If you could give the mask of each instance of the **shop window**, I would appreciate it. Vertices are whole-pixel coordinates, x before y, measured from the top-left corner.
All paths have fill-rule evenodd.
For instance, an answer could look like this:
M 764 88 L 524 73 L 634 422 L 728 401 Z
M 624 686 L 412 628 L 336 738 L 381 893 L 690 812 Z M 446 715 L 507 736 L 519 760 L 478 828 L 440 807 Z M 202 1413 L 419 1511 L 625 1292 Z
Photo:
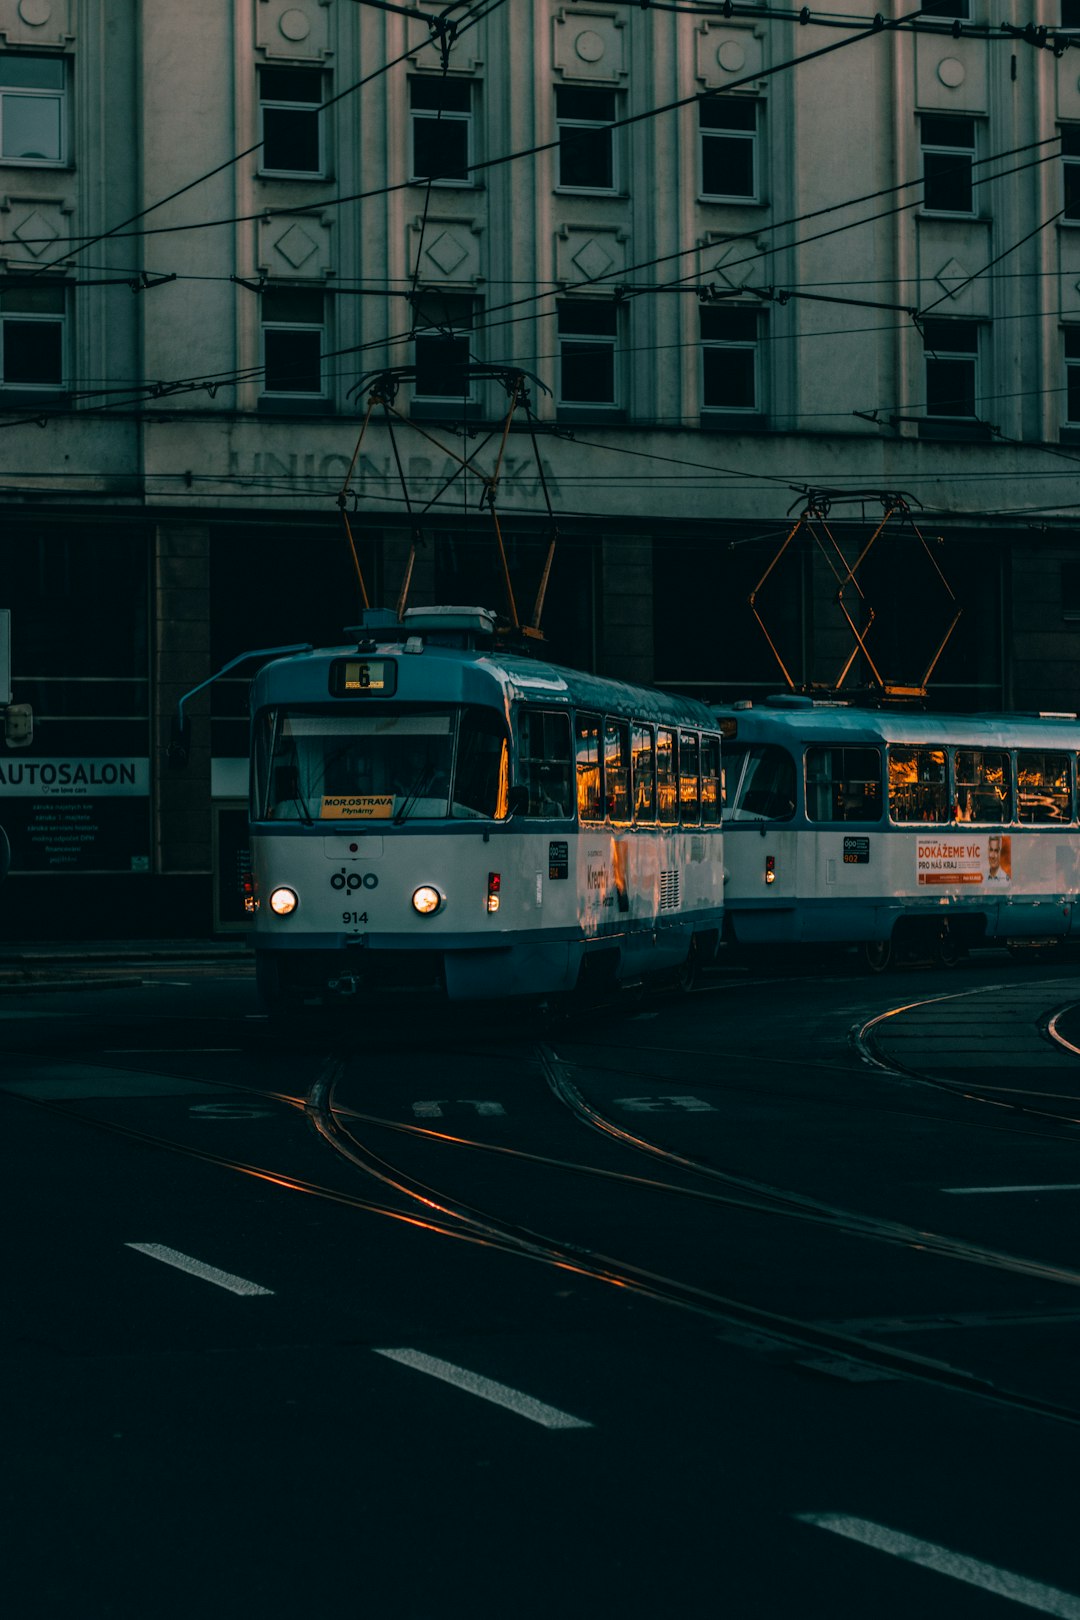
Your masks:
M 572 816 L 570 733 L 567 715 L 563 712 L 524 708 L 519 712 L 519 780 L 528 792 L 528 807 L 524 813 L 530 817 L 563 819 Z
M 322 108 L 324 76 L 318 69 L 263 67 L 259 71 L 260 136 L 262 143 L 260 170 L 265 173 L 319 177 L 325 173 Z
M 973 170 L 976 140 L 974 119 L 952 115 L 924 114 L 920 124 L 924 182 L 923 207 L 926 212 L 968 215 L 974 213 L 973 194 Z
M 457 185 L 470 184 L 472 109 L 472 86 L 468 81 L 417 77 L 409 81 L 412 144 L 411 179 Z
M 703 196 L 745 201 L 758 199 L 759 193 L 758 168 L 758 102 L 750 98 L 729 95 L 705 97 L 698 101 L 701 150 L 701 188 Z
M 618 328 L 618 310 L 612 300 L 563 300 L 557 307 L 560 369 L 559 382 L 559 400 L 561 404 L 613 406 L 618 403 L 616 352 Z
M 601 721 L 597 715 L 577 714 L 575 728 L 575 746 L 578 813 L 581 821 L 599 822 L 604 820 L 604 804 L 602 790 L 601 745 Z
M 612 192 L 616 185 L 614 132 L 612 127 L 616 110 L 615 91 L 606 89 L 561 85 L 556 87 L 556 124 L 558 135 L 558 185 L 565 189 Z
M 895 822 L 943 823 L 950 819 L 945 749 L 930 747 L 892 747 L 889 751 L 888 775 L 890 816 Z
M 929 319 L 922 323 L 925 351 L 926 379 L 926 411 L 929 416 L 952 418 L 975 418 L 979 388 L 978 368 L 979 358 L 979 325 L 971 321 Z
M 309 289 L 269 288 L 261 295 L 261 309 L 264 377 L 263 384 L 264 393 L 276 395 L 319 396 L 323 394 L 322 357 L 324 342 L 324 298 L 321 292 Z
M 60 285 L 47 286 L 40 283 L 0 291 L 0 326 L 2 330 L 2 382 L 4 388 L 31 389 L 58 389 L 64 384 L 64 366 L 66 290 Z
M 419 398 L 466 400 L 472 399 L 472 385 L 468 368 L 472 357 L 471 338 L 475 315 L 474 300 L 465 296 L 432 292 L 422 296 L 415 305 L 414 357 L 415 363 L 414 395 Z
M 759 413 L 761 409 L 761 313 L 755 309 L 742 306 L 717 307 L 711 305 L 700 308 L 700 328 L 702 351 L 702 404 L 704 411 L 715 412 Z
M 1018 820 L 1027 823 L 1069 822 L 1072 818 L 1070 756 L 1064 753 L 1020 750 L 1016 754 Z
M 60 165 L 65 159 L 65 121 L 66 65 L 64 58 L 4 53 L 0 55 L 0 159 L 8 163 Z
M 882 814 L 881 757 L 877 748 L 823 746 L 808 748 L 806 755 L 806 813 L 809 820 L 815 822 L 878 821 Z
M 955 793 L 954 812 L 956 821 L 967 822 L 999 823 L 1011 819 L 1011 770 L 1009 755 L 1000 750 L 956 749 L 954 760 Z

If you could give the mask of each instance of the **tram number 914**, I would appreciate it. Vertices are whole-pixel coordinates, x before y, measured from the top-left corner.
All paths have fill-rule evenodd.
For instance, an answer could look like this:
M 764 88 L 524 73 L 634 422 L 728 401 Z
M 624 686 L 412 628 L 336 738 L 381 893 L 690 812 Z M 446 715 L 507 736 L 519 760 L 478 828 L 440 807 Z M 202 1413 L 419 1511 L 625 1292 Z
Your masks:
M 369 919 L 366 912 L 355 912 L 344 911 L 342 914 L 342 920 L 344 924 L 367 924 Z

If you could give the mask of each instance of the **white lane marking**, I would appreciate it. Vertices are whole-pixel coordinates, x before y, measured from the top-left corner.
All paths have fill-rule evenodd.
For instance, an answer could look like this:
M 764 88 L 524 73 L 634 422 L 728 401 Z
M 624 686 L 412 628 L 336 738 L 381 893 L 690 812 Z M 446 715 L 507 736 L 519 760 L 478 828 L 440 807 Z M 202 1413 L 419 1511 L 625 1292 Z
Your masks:
M 1080 1620 L 1080 1599 L 1071 1594 L 957 1553 L 939 1545 L 917 1539 L 873 1522 L 836 1513 L 794 1515 L 797 1519 L 966 1583 L 1061 1620 Z
M 169 1247 L 152 1243 L 127 1242 L 126 1246 L 237 1294 L 247 1296 L 272 1295 L 274 1291 L 185 1255 Z
M 959 1195 L 1023 1193 L 1032 1193 L 1062 1191 L 1080 1191 L 1080 1183 L 1062 1183 L 1058 1184 L 1030 1184 L 972 1187 L 949 1187 L 940 1189 L 944 1194 Z
M 592 1424 L 539 1401 L 510 1387 L 483 1377 L 471 1371 L 411 1349 L 403 1348 L 376 1348 L 375 1353 L 447 1382 L 458 1388 L 492 1402 L 545 1427 L 553 1429 L 569 1429 L 590 1428 Z

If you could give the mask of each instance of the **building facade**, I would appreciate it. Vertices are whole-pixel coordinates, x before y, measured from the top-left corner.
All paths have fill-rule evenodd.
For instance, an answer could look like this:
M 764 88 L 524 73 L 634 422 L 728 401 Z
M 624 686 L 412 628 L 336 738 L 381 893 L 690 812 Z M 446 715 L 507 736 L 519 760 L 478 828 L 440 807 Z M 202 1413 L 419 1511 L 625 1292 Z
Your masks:
M 723 700 L 841 678 L 928 686 L 934 707 L 1076 709 L 1080 666 L 1080 563 L 1075 469 L 1080 458 L 1080 49 L 1070 49 L 1071 1 L 950 0 L 874 13 L 729 3 L 643 7 L 637 0 L 476 0 L 456 6 L 312 0 L 0 0 L 0 606 L 11 611 L 11 703 L 33 707 L 33 740 L 0 742 L 0 815 L 14 852 L 0 916 L 5 937 L 201 932 L 242 926 L 247 663 L 190 701 L 191 736 L 177 748 L 177 701 L 246 650 L 338 639 L 362 606 L 441 600 L 481 602 L 529 621 L 557 530 L 542 622 L 552 657 L 601 672 Z M 514 605 L 507 598 L 491 506 L 506 548 Z

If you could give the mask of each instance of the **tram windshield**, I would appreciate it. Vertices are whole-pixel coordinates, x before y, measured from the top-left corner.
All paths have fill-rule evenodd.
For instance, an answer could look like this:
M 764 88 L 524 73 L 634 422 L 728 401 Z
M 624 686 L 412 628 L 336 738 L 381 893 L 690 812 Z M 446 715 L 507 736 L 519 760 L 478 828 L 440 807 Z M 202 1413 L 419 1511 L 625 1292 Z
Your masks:
M 437 709 L 355 714 L 280 711 L 266 716 L 262 737 L 257 736 L 255 802 L 262 818 L 283 821 L 401 822 L 412 819 L 505 817 L 507 808 L 509 754 L 506 727 L 499 713 L 479 708 Z
M 725 819 L 733 821 L 788 819 L 794 815 L 796 800 L 796 776 L 794 758 L 786 750 L 775 745 L 755 744 L 743 749 L 729 746 L 724 749 L 727 804 Z

